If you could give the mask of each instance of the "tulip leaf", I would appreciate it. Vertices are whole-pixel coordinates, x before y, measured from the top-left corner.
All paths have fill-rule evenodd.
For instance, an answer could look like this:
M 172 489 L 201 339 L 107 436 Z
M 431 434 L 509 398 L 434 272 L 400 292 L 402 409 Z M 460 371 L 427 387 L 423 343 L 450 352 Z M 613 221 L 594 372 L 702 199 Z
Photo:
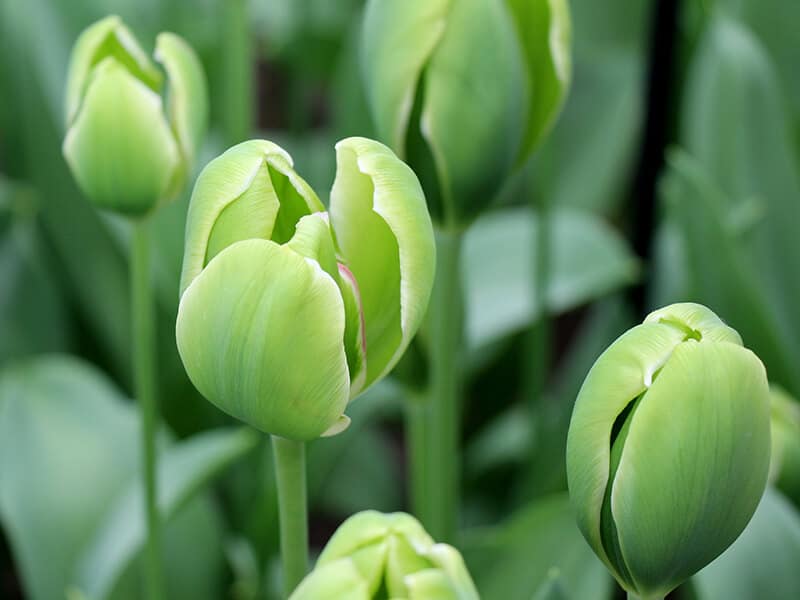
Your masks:
M 724 217 L 733 219 L 750 205 L 757 204 L 761 216 L 739 243 L 757 277 L 757 284 L 786 339 L 781 341 L 792 346 L 787 358 L 800 356 L 800 324 L 796 308 L 800 303 L 800 279 L 785 274 L 800 272 L 800 249 L 797 243 L 797 224 L 800 220 L 800 158 L 785 97 L 776 73 L 767 53 L 752 33 L 720 11 L 716 11 L 707 27 L 689 71 L 684 115 L 682 141 L 689 152 L 703 167 L 720 190 Z M 798 384 L 793 382 L 791 391 L 798 392 Z M 790 385 L 784 376 L 782 383 Z
M 75 574 L 75 587 L 94 599 L 107 598 L 133 558 L 142 550 L 146 539 L 146 527 L 141 480 L 137 478 L 119 495 L 96 530 L 77 562 Z M 259 436 L 249 429 L 220 430 L 203 433 L 175 445 L 162 454 L 158 466 L 158 506 L 162 521 L 167 521 L 207 484 L 211 479 L 231 463 L 253 449 L 258 444 Z
M 768 487 L 752 519 L 742 534 L 725 552 L 693 578 L 698 600 L 715 600 L 722 597 L 728 600 L 747 600 L 762 597 L 766 589 L 771 598 L 794 598 L 800 588 L 800 572 L 796 567 L 800 562 L 800 515 L 792 504 L 776 490 Z
M 536 215 L 528 208 L 513 208 L 492 212 L 479 219 L 465 235 L 462 266 L 466 291 L 466 334 L 470 349 L 482 348 L 503 337 L 521 330 L 537 318 L 542 308 L 535 305 L 534 282 Z M 622 239 L 599 218 L 575 210 L 556 209 L 552 218 L 553 225 L 550 272 L 552 276 L 546 295 L 548 313 L 555 314 L 568 310 L 634 282 L 638 275 L 638 263 Z
M 611 579 L 604 566 L 596 557 L 575 526 L 572 510 L 566 494 L 559 494 L 542 499 L 523 508 L 502 524 L 489 528 L 481 528 L 466 532 L 461 547 L 468 566 L 482 597 L 515 600 L 529 600 L 550 581 L 554 568 L 559 574 L 558 586 L 563 593 L 560 597 L 576 600 L 587 598 L 602 600 L 610 598 L 612 590 Z
M 78 561 L 113 506 L 133 480 L 139 478 L 139 426 L 137 413 L 103 375 L 77 359 L 53 355 L 9 365 L 0 375 L 0 519 L 9 540 L 27 597 L 36 600 L 63 598 L 67 589 L 76 583 L 73 578 Z M 220 524 L 213 506 L 203 497 L 196 497 L 164 528 L 165 572 L 170 597 L 216 598 L 220 578 Z M 114 591 L 114 600 L 139 598 L 139 565 L 131 565 Z M 209 546 L 191 544 L 191 552 L 185 551 L 189 527 L 192 539 L 204 540 Z
M 519 159 L 523 163 L 535 149 L 554 121 L 566 97 L 571 77 L 571 66 L 570 47 L 571 27 L 567 0 L 505 0 L 513 16 L 518 36 L 522 43 L 528 76 L 529 113 L 528 122 L 520 152 Z

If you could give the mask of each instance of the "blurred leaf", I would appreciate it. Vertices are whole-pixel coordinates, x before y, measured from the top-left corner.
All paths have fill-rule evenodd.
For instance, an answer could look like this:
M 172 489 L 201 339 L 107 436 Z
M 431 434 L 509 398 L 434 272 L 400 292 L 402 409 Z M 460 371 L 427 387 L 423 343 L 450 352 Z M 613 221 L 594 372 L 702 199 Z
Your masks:
M 464 536 L 460 546 L 470 571 L 482 597 L 509 600 L 529 600 L 549 583 L 555 568 L 560 575 L 558 583 L 564 598 L 579 600 L 587 599 L 603 600 L 611 596 L 611 578 L 603 564 L 596 557 L 577 529 L 567 495 L 560 494 L 535 502 L 512 516 L 504 523 L 495 527 L 469 531 Z
M 53 355 L 17 363 L 0 373 L 0 519 L 10 542 L 27 596 L 34 600 L 64 597 L 80 558 L 111 510 L 139 472 L 139 426 L 137 414 L 107 379 L 86 364 L 70 357 Z M 199 495 L 165 528 L 164 543 L 168 553 L 165 568 L 171 597 L 216 598 L 219 582 L 220 551 L 220 524 L 212 504 Z M 112 596 L 116 599 L 139 598 L 140 570 L 133 564 Z M 192 544 L 208 542 L 208 550 L 198 551 Z M 126 527 L 136 527 L 136 517 L 132 514 Z M 172 450 L 181 456 L 182 445 Z
M 800 561 L 800 515 L 788 501 L 776 490 L 768 487 L 751 521 L 739 538 L 718 558 L 695 576 L 693 580 L 700 600 L 750 600 L 767 596 L 776 600 L 797 598 L 800 587 L 800 570 L 796 569 Z
M 725 219 L 737 220 L 735 215 L 747 210 L 747 205 L 757 205 L 762 213 L 757 227 L 752 227 L 745 244 L 740 244 L 758 276 L 758 286 L 763 292 L 769 310 L 785 334 L 792 352 L 784 360 L 800 357 L 800 322 L 797 311 L 800 300 L 800 278 L 789 274 L 800 273 L 800 247 L 797 242 L 797 225 L 800 221 L 800 166 L 785 103 L 776 74 L 767 54 L 753 35 L 740 25 L 716 11 L 701 41 L 691 68 L 685 98 L 683 137 L 687 150 L 706 168 L 710 179 L 721 189 L 722 211 Z M 791 391 L 798 392 L 796 378 Z
M 232 430 L 220 430 L 199 434 L 177 444 L 162 453 L 158 466 L 158 504 L 161 518 L 166 522 L 217 474 L 231 463 L 253 449 L 259 440 L 259 435 L 252 430 L 243 428 Z M 146 524 L 143 502 L 144 495 L 140 478 L 136 478 L 115 502 L 79 559 L 76 571 L 76 586 L 90 597 L 99 599 L 108 597 L 131 560 L 143 549 L 146 538 Z
M 466 233 L 462 266 L 464 272 L 467 314 L 466 319 L 466 335 L 469 347 L 475 351 L 505 336 L 523 329 L 538 317 L 541 307 L 535 305 L 534 284 L 535 214 L 526 208 L 514 208 L 489 213 L 478 220 Z M 547 291 L 548 313 L 557 314 L 595 299 L 634 282 L 638 274 L 638 264 L 623 240 L 599 218 L 573 210 L 557 209 L 553 215 L 551 281 Z
M 0 365 L 12 357 L 18 357 L 39 352 L 64 350 L 67 346 L 69 329 L 61 293 L 43 257 L 40 232 L 37 226 L 37 209 L 34 191 L 28 187 L 10 182 L 0 175 L 0 285 L 0 355 Z
M 754 350 L 766 364 L 771 378 L 792 390 L 798 389 L 800 383 L 796 369 L 800 356 L 797 346 L 798 339 L 792 337 L 792 320 L 781 319 L 763 282 L 764 273 L 747 251 L 756 232 L 741 232 L 734 225 L 727 208 L 728 200 L 709 178 L 703 167 L 684 152 L 673 152 L 669 159 L 670 169 L 661 186 L 661 194 L 671 216 L 679 226 L 685 241 L 687 262 L 685 266 L 689 275 L 690 293 L 680 300 L 701 302 L 709 306 L 727 322 L 741 333 L 746 345 Z

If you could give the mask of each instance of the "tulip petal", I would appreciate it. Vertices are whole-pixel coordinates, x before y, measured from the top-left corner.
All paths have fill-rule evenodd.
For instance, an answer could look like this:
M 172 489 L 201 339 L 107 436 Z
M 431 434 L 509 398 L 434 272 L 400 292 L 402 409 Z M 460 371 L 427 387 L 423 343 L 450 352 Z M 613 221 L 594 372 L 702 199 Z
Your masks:
M 467 569 L 462 556 L 456 549 L 447 544 L 438 543 L 433 545 L 425 555 L 436 567 L 444 572 L 458 594 L 459 600 L 478 600 L 479 596 L 471 577 Z
M 171 33 L 160 33 L 156 41 L 155 58 L 162 64 L 167 74 L 167 114 L 175 130 L 187 168 L 191 168 L 195 155 L 206 129 L 208 116 L 208 91 L 202 66 L 193 49 L 180 37 Z
M 408 600 L 461 600 L 448 577 L 441 571 L 437 569 L 424 569 L 405 576 L 404 581 L 404 585 L 408 591 Z
M 348 138 L 337 143 L 337 174 L 331 191 L 330 216 L 336 242 L 346 266 L 358 282 L 365 325 L 367 372 L 365 386 L 370 385 L 390 371 L 399 359 L 418 329 L 426 310 L 433 282 L 435 263 L 435 246 L 432 227 L 421 187 L 413 172 L 384 145 L 364 138 Z
M 162 82 L 162 73 L 141 48 L 133 35 L 117 16 L 113 15 L 96 22 L 84 30 L 78 38 L 73 49 L 68 70 L 66 100 L 66 122 L 68 126 L 74 121 L 81 106 L 84 95 L 92 76 L 92 70 L 106 57 L 113 57 L 135 77 L 152 90 L 159 92 Z
M 567 0 L 505 0 L 514 18 L 518 36 L 522 43 L 524 57 L 528 74 L 528 122 L 518 158 L 520 163 L 526 160 L 552 125 L 566 97 L 571 77 L 570 43 L 571 25 Z
M 694 303 L 676 303 L 654 311 L 646 317 L 644 323 L 663 323 L 672 325 L 686 330 L 689 337 L 719 342 L 727 342 L 742 346 L 742 339 L 737 331 L 724 324 L 716 314 L 703 305 Z
M 163 115 L 161 97 L 137 79 L 115 58 L 108 57 L 95 67 L 82 105 L 64 140 L 63 151 L 76 179 L 85 193 L 99 206 L 134 215 L 143 214 L 164 198 L 180 160 L 178 146 Z
M 431 148 L 441 188 L 445 212 L 461 222 L 475 215 L 479 208 L 487 205 L 498 192 L 516 155 L 524 126 L 525 110 L 522 101 L 524 89 L 524 75 L 521 55 L 513 25 L 503 3 L 480 0 L 462 0 L 451 5 L 443 38 L 437 46 L 425 71 L 425 93 L 422 106 L 421 133 Z
M 769 464 L 769 394 L 764 366 L 751 351 L 733 343 L 689 340 L 676 348 L 634 415 L 613 485 L 611 505 L 625 561 L 640 592 L 663 595 L 715 558 L 736 539 L 752 516 L 764 490 Z
M 200 273 L 209 259 L 209 244 L 212 233 L 223 213 L 230 205 L 241 202 L 241 207 L 231 208 L 232 213 L 218 226 L 229 229 L 232 234 L 223 236 L 227 243 L 248 237 L 272 238 L 279 242 L 288 241 L 294 233 L 295 225 L 302 215 L 324 211 L 324 207 L 308 184 L 293 171 L 291 157 L 278 145 L 262 140 L 251 140 L 234 146 L 208 164 L 199 176 L 194 189 L 187 217 L 186 237 L 181 286 L 182 293 Z
M 344 301 L 346 320 L 344 342 L 351 382 L 350 398 L 358 394 L 366 377 L 366 367 L 363 316 L 357 284 L 347 268 L 338 264 L 327 213 L 316 213 L 302 217 L 299 221 L 294 236 L 287 245 L 300 254 L 317 261 L 325 272 L 333 278 L 340 290 Z M 346 424 L 336 432 L 346 428 Z
M 248 240 L 235 243 L 218 254 L 189 285 L 180 302 L 176 333 L 179 351 L 188 375 L 198 390 L 221 409 L 263 431 L 295 440 L 314 440 L 337 422 L 343 413 L 349 397 L 349 377 L 343 343 L 345 324 L 344 306 L 338 287 L 316 262 L 300 255 L 289 248 L 266 240 Z
M 576 399 L 567 440 L 567 469 L 570 497 L 576 512 L 577 523 L 597 555 L 619 576 L 619 569 L 612 563 L 603 546 L 601 532 L 601 511 L 608 483 L 611 464 L 611 439 L 614 423 L 627 406 L 647 389 L 658 369 L 662 367 L 676 346 L 684 340 L 685 331 L 654 322 L 637 326 L 624 333 L 599 357 L 589 372 Z
M 372 596 L 367 583 L 358 571 L 352 560 L 343 558 L 324 566 L 317 568 L 302 581 L 292 594 L 289 600 L 370 600 Z
M 429 569 L 433 567 L 431 563 L 417 552 L 414 546 L 403 536 L 393 535 L 388 538 L 388 551 L 385 575 L 385 579 L 388 596 L 392 598 L 402 598 L 408 596 L 408 590 L 405 584 L 405 578 L 410 574 Z
M 403 156 L 405 151 L 405 139 L 416 90 L 423 68 L 443 34 L 446 26 L 446 17 L 453 0 L 372 0 L 366 8 L 362 45 L 362 65 L 364 78 L 369 84 L 365 88 L 379 136 Z

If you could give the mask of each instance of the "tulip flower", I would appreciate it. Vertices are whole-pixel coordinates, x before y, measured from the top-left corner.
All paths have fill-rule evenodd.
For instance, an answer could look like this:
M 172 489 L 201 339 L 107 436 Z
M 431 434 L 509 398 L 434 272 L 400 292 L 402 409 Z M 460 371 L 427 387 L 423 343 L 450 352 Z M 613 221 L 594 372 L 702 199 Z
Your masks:
M 67 80 L 66 114 L 67 132 L 63 146 L 63 153 L 81 189 L 99 207 L 134 216 L 143 216 L 182 189 L 192 166 L 196 149 L 204 132 L 207 115 L 207 97 L 205 80 L 199 60 L 189 45 L 174 33 L 162 33 L 158 35 L 153 61 L 142 49 L 132 34 L 117 16 L 110 16 L 92 25 L 81 34 L 72 52 Z
M 263 431 L 300 442 L 339 431 L 348 421 L 343 412 L 348 402 L 388 373 L 398 360 L 420 325 L 432 288 L 435 257 L 433 234 L 422 191 L 414 173 L 385 146 L 363 138 L 348 138 L 336 144 L 337 170 L 327 214 L 317 195 L 294 170 L 289 154 L 268 141 L 242 142 L 208 164 L 197 180 L 189 209 L 177 331 L 178 348 L 189 376 L 201 393 L 221 409 Z
M 757 356 L 743 346 L 739 334 L 704 306 L 689 303 L 667 306 L 650 314 L 643 323 L 621 335 L 598 359 L 589 372 L 576 400 L 567 441 L 567 466 L 570 495 L 582 534 L 619 582 L 630 593 L 643 598 L 660 598 L 718 556 L 738 537 L 754 513 L 766 485 L 770 456 L 770 401 L 765 369 Z
M 570 24 L 566 0 L 369 0 L 362 31 L 362 58 L 366 94 L 380 138 L 406 159 L 417 172 L 425 173 L 431 170 L 426 163 L 432 158 L 441 199 L 430 198 L 436 218 L 448 222 L 466 222 L 478 214 L 498 193 L 513 168 L 528 158 L 552 123 L 561 106 L 570 80 L 569 40 Z
M 478 600 L 477 592 L 459 552 L 449 545 L 434 542 L 416 519 L 405 513 L 384 514 L 373 511 L 364 511 L 349 518 L 338 528 L 322 552 L 315 568 L 303 581 L 289 600 L 367 600 L 387 597 L 399 600 Z

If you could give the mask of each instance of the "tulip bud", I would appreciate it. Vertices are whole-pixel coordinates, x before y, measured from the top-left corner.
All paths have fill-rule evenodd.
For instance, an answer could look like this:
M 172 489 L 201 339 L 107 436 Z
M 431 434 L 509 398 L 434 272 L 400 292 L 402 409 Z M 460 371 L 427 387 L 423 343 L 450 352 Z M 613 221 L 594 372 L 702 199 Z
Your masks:
M 800 501 L 800 406 L 797 401 L 780 388 L 772 386 L 770 390 L 771 402 L 771 420 L 772 448 L 770 470 L 770 481 L 797 502 Z
M 436 218 L 461 222 L 476 216 L 496 195 L 513 168 L 529 157 L 560 109 L 570 79 L 569 40 L 571 30 L 566 0 L 369 0 L 364 20 L 361 47 L 366 94 L 379 135 L 418 172 L 425 173 L 429 155 L 433 160 L 441 196 Z
M 315 568 L 301 583 L 289 600 L 320 600 L 349 598 L 363 600 L 386 597 L 401 600 L 478 600 L 477 592 L 459 552 L 449 545 L 435 543 L 416 519 L 405 513 L 384 514 L 373 511 L 364 511 L 349 518 L 338 528 L 322 552 Z
M 625 589 L 644 598 L 661 597 L 723 552 L 740 534 L 755 511 L 766 484 L 770 455 L 769 396 L 765 370 L 757 356 L 743 346 L 739 334 L 701 304 L 674 304 L 651 313 L 644 322 L 623 334 L 601 355 L 591 369 L 576 399 L 567 441 L 567 467 L 570 495 L 582 534 Z
M 63 153 L 79 185 L 87 196 L 100 207 L 135 216 L 145 215 L 163 201 L 175 195 L 185 183 L 206 125 L 207 113 L 207 91 L 202 67 L 196 55 L 183 39 L 171 33 L 160 33 L 157 39 L 154 58 L 163 68 L 163 73 L 141 48 L 132 34 L 117 16 L 110 16 L 88 27 L 79 37 L 72 52 L 67 80 L 66 107 L 67 132 L 63 146 Z
M 348 138 L 337 143 L 337 171 L 328 214 L 310 186 L 294 171 L 291 157 L 277 145 L 259 139 L 238 144 L 207 165 L 197 180 L 189 208 L 177 330 L 178 348 L 188 375 L 200 392 L 219 408 L 265 432 L 301 441 L 340 431 L 349 421 L 343 414 L 346 403 L 391 370 L 418 329 L 427 306 L 434 275 L 435 252 L 432 227 L 421 188 L 413 172 L 384 145 L 362 138 Z

